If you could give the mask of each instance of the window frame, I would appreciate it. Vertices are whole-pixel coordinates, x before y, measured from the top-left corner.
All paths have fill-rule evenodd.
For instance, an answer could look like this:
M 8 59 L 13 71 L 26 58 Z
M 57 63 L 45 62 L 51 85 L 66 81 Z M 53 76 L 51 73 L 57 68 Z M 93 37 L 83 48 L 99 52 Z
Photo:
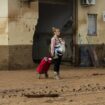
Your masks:
M 88 13 L 87 16 L 87 35 L 90 36 L 97 36 L 97 31 L 98 33 L 97 27 L 98 29 L 97 24 L 97 17 L 98 15 L 94 13 Z M 89 15 L 94 15 L 95 17 L 95 33 L 94 34 L 92 33 L 93 34 L 89 33 Z

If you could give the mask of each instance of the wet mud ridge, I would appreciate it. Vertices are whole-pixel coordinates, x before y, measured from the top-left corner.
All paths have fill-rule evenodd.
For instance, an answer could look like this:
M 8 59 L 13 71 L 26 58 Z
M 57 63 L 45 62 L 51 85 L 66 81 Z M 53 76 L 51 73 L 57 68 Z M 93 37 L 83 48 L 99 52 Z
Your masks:
M 86 84 L 88 85 L 84 85 L 77 87 L 79 88 L 72 88 L 66 85 L 64 86 L 58 87 L 60 88 L 56 87 L 53 89 L 49 88 L 51 87 L 45 86 L 45 87 L 44 89 L 40 87 L 39 89 L 35 88 L 17 89 L 0 90 L 0 98 L 5 98 L 9 97 L 7 98 L 19 97 L 34 98 L 42 98 L 47 97 L 52 98 L 57 97 L 68 96 L 66 95 L 71 96 L 80 95 L 84 94 L 82 95 L 86 94 L 84 95 L 88 94 L 92 94 L 96 93 L 105 92 L 105 85 L 101 86 L 103 85 L 97 84 Z

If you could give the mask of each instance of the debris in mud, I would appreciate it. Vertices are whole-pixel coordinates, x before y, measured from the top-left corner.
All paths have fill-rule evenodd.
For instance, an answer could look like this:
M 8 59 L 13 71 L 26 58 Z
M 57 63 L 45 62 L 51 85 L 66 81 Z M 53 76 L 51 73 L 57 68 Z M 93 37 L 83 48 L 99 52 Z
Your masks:
M 7 97 L 10 98 L 22 97 L 31 98 L 45 98 L 45 97 L 49 98 L 53 98 L 57 97 L 58 98 L 62 96 L 63 96 L 64 93 L 70 95 L 76 96 L 78 94 L 87 93 L 100 92 L 105 91 L 105 86 L 98 83 L 94 84 L 81 85 L 77 88 L 73 87 L 71 88 L 68 86 L 68 88 L 64 88 L 67 87 L 67 86 L 60 86 L 58 90 L 57 86 L 56 88 L 49 89 L 48 85 L 47 87 L 46 85 L 44 89 L 40 87 L 41 88 L 36 89 L 38 88 L 32 88 L 18 89 L 2 90 L 0 92 L 0 97 L 3 99 Z
M 72 98 L 70 101 L 69 99 L 69 102 L 73 102 Z
M 25 97 L 30 98 L 40 98 L 49 97 L 54 98 L 55 97 L 59 97 L 59 94 L 38 94 L 40 95 L 36 94 L 31 95 L 33 94 L 24 94 Z
M 92 76 L 100 76 L 105 75 L 105 74 L 101 73 L 102 74 L 98 73 L 93 73 Z
M 50 99 L 48 100 L 44 101 L 47 103 L 53 103 L 54 101 Z

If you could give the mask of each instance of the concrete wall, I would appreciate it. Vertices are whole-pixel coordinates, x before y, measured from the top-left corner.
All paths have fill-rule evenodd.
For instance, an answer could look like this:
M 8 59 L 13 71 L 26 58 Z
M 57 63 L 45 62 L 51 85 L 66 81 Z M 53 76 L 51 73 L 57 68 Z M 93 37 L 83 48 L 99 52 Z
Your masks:
M 21 69 L 30 68 L 34 66 L 32 59 L 32 52 L 33 36 L 35 31 L 35 27 L 37 23 L 38 17 L 39 19 L 38 8 L 38 0 L 30 0 L 0 0 L 0 44 L 0 69 Z M 80 4 L 80 0 L 76 0 L 78 1 L 78 6 L 77 10 L 78 12 L 77 19 L 78 23 L 77 35 L 76 39 L 78 45 L 82 44 L 83 49 L 88 49 L 86 48 L 90 45 L 94 45 L 94 47 L 98 56 L 101 66 L 103 61 L 103 60 L 105 57 L 105 23 L 103 20 L 103 11 L 105 11 L 105 5 L 104 7 L 105 1 L 105 0 L 96 0 L 96 4 L 92 6 L 83 6 Z M 97 35 L 95 36 L 88 36 L 87 33 L 87 17 L 88 13 L 98 14 L 97 15 Z M 81 35 L 81 39 L 79 39 L 79 34 Z M 88 45 L 87 39 L 89 39 L 89 43 Z M 77 53 L 78 57 L 80 56 Z M 82 39 L 82 43 L 81 41 Z
M 91 45 L 92 44 L 100 44 L 105 43 L 105 22 L 103 20 L 103 11 L 105 11 L 105 7 L 104 3 L 105 5 L 105 0 L 96 0 L 96 4 L 91 6 L 85 6 L 81 5 L 80 0 L 78 0 L 78 35 L 80 34 L 82 37 L 82 44 L 88 44 L 86 40 L 86 36 L 89 40 Z M 95 36 L 89 36 L 87 35 L 87 31 L 88 23 L 87 25 L 88 19 L 88 17 L 87 17 L 89 13 L 96 14 L 97 14 L 97 35 Z M 79 37 L 77 40 L 78 43 L 80 43 Z
M 9 9 L 8 32 L 9 42 L 8 40 L 9 48 L 9 69 L 18 69 L 22 68 L 21 69 L 33 67 L 32 55 L 32 51 L 33 37 L 35 31 L 35 27 L 37 23 L 38 15 L 38 1 L 35 0 L 31 2 L 20 2 L 20 0 L 9 0 L 9 6 L 8 10 Z
M 8 67 L 8 55 L 9 57 L 8 52 L 8 0 L 0 0 L 0 69 L 7 69 Z
M 77 41 L 78 45 L 82 44 L 82 48 L 85 49 L 86 49 L 90 46 L 88 45 L 93 46 L 94 49 L 95 47 L 96 54 L 97 54 L 100 65 L 102 65 L 102 63 L 103 61 L 105 66 L 105 64 L 104 60 L 105 56 L 105 22 L 103 20 L 103 13 L 105 10 L 105 0 L 96 0 L 96 4 L 94 5 L 89 6 L 85 6 L 81 5 L 81 4 L 80 0 L 78 0 L 78 24 L 77 37 Z M 97 35 L 95 36 L 89 36 L 88 33 L 88 14 L 97 14 Z M 86 58 L 84 58 L 86 62 L 87 62 Z M 78 36 L 81 35 L 81 37 Z M 80 56 L 79 54 L 78 57 Z M 87 40 L 88 38 L 88 42 Z
M 0 0 L 0 8 L 2 12 L 0 12 L 0 52 L 1 50 L 0 57 L 0 69 L 20 69 L 29 67 L 33 67 L 32 55 L 32 51 L 33 37 L 35 31 L 35 27 L 37 23 L 38 15 L 38 1 L 36 0 L 30 0 L 30 2 L 27 0 L 26 0 L 22 2 L 22 0 Z

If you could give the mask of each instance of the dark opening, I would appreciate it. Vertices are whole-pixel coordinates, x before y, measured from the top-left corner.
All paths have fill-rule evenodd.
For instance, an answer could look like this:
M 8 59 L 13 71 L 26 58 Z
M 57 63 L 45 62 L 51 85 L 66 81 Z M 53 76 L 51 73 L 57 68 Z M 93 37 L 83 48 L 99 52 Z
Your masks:
M 73 4 L 74 6 L 73 0 L 64 0 L 66 2 L 63 2 L 64 1 L 60 2 L 60 0 L 57 3 L 57 0 L 53 1 L 55 2 L 51 2 L 50 0 L 44 0 L 44 1 L 46 1 L 46 2 L 41 2 L 43 1 L 43 0 L 40 0 L 39 1 L 39 15 L 38 24 L 37 24 L 35 33 L 33 39 L 33 53 L 32 51 L 33 55 L 32 56 L 34 61 L 35 61 L 39 60 L 45 56 L 47 56 L 49 52 L 50 41 L 52 36 L 53 36 L 52 34 L 52 30 L 51 30 L 53 26 L 60 28 L 62 33 L 62 37 L 65 39 L 66 43 L 66 52 L 64 56 L 63 55 L 63 60 L 66 61 L 72 62 L 73 50 L 73 32 L 72 25 L 74 21 L 73 20 Z M 47 1 L 48 1 L 50 2 L 47 2 Z
M 52 98 L 59 97 L 59 94 L 45 94 L 35 95 L 31 95 L 27 94 L 29 95 L 25 94 L 24 96 L 28 98 L 42 98 L 47 97 Z

